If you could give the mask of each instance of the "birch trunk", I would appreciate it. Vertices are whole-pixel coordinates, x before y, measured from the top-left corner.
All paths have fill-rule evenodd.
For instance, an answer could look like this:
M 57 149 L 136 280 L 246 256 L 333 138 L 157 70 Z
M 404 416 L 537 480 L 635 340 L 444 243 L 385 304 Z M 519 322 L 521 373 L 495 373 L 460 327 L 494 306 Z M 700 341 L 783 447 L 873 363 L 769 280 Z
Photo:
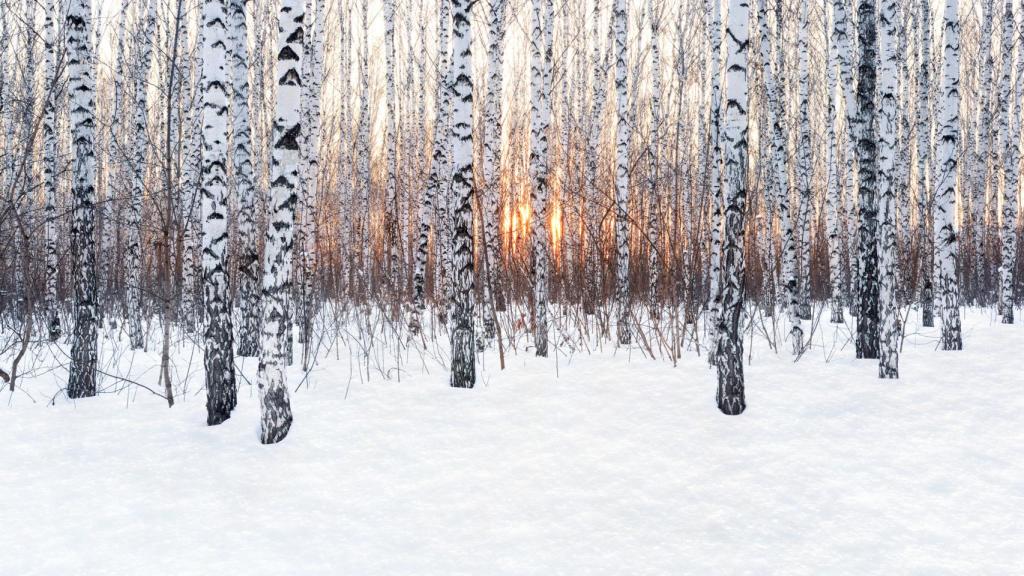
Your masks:
M 246 13 L 247 0 L 229 0 L 229 22 L 232 63 L 232 87 L 233 171 L 235 191 L 239 205 L 238 216 L 238 286 L 237 293 L 239 312 L 237 350 L 238 356 L 253 357 L 259 354 L 260 295 L 259 260 L 257 230 L 257 211 L 259 207 L 253 176 L 249 105 L 249 67 Z
M 476 378 L 475 365 L 474 303 L 473 298 L 474 283 L 472 190 L 473 186 L 472 100 L 473 96 L 471 52 L 470 0 L 452 0 L 453 25 L 452 30 L 453 51 L 451 73 L 454 80 L 449 87 L 452 106 L 450 134 L 452 163 L 452 238 L 453 276 L 450 283 L 452 292 L 451 361 L 451 383 L 452 387 L 473 388 Z
M 95 119 L 95 90 L 91 30 L 91 0 L 71 0 L 66 17 L 66 38 L 67 46 L 72 148 L 74 154 L 72 184 L 73 205 L 72 222 L 72 256 L 75 263 L 74 286 L 74 319 L 70 372 L 67 388 L 69 398 L 91 397 L 96 394 L 97 330 L 97 287 L 95 269 L 94 225 L 96 194 Z
M 858 288 L 858 312 L 856 354 L 858 358 L 878 359 L 879 355 L 878 305 L 879 301 L 878 262 L 878 204 L 876 187 L 878 152 L 875 132 L 876 122 L 875 102 L 876 86 L 876 9 L 874 0 L 860 0 L 858 7 L 858 24 L 860 55 L 857 91 L 858 115 L 857 122 L 859 173 Z
M 272 142 L 270 208 L 263 267 L 263 320 L 259 370 L 257 380 L 261 410 L 261 442 L 268 445 L 285 439 L 292 424 L 292 415 L 286 377 L 286 339 L 290 339 L 286 308 L 291 282 L 293 231 L 295 222 L 295 207 L 298 199 L 301 127 L 300 107 L 301 81 L 300 75 L 304 30 L 304 13 L 302 0 L 282 0 L 280 5 L 277 61 L 275 75 L 277 79 L 277 97 Z
M 880 276 L 878 309 L 880 317 L 879 338 L 879 378 L 898 378 L 899 349 L 901 342 L 900 316 L 897 295 L 898 282 L 896 190 L 899 185 L 897 158 L 898 154 L 897 143 L 898 116 L 897 103 L 897 74 L 900 55 L 897 50 L 899 9 L 898 0 L 883 0 L 879 15 L 880 25 L 879 45 L 880 53 L 879 80 L 877 86 L 880 103 L 880 112 L 878 118 L 878 193 L 880 200 L 880 228 L 878 242 Z
M 718 376 L 717 404 L 721 412 L 728 415 L 739 415 L 745 410 L 742 333 L 744 296 L 744 253 L 746 204 L 747 150 L 747 61 L 749 6 L 746 0 L 730 0 L 726 36 L 727 47 L 725 116 L 722 133 L 726 189 L 723 258 L 722 312 L 719 318 L 717 349 L 715 356 Z
M 547 357 L 548 352 L 548 327 L 549 269 L 550 247 L 547 224 L 548 219 L 549 195 L 548 129 L 550 125 L 552 74 L 551 63 L 553 12 L 551 0 L 532 0 L 533 14 L 533 24 L 531 36 L 531 153 L 530 161 L 532 214 L 530 219 L 532 246 L 534 295 L 534 340 L 537 356 Z
M 627 46 L 628 18 L 627 4 L 625 0 L 614 0 L 613 21 L 615 38 L 616 72 L 615 80 L 617 109 L 616 154 L 615 221 L 616 263 L 616 306 L 618 313 L 617 331 L 619 344 L 628 345 L 631 341 L 631 317 L 629 287 L 630 248 L 629 243 L 629 205 L 630 183 L 629 150 L 631 127 L 629 122 L 627 90 L 628 59 Z
M 956 228 L 956 186 L 958 173 L 960 84 L 960 30 L 958 10 L 958 0 L 945 0 L 943 28 L 943 56 L 940 99 L 938 105 L 939 138 L 936 154 L 940 166 L 936 175 L 934 208 L 935 230 L 936 288 L 938 292 L 941 327 L 940 345 L 943 350 L 962 350 L 960 311 L 959 281 L 957 276 L 959 240 Z

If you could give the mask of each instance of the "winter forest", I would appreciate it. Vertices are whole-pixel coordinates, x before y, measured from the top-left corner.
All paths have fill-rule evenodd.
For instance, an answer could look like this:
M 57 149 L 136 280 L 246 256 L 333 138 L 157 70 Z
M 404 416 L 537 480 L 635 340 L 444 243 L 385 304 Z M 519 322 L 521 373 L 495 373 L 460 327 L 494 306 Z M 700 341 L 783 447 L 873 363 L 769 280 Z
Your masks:
M 0 484 L 20 486 L 0 504 L 0 518 L 28 518 L 62 492 L 87 498 L 29 523 L 40 539 L 64 541 L 60 530 L 94 531 L 96 521 L 77 516 L 97 505 L 114 525 L 162 527 L 156 541 L 129 535 L 132 551 L 110 565 L 110 541 L 38 564 L 45 545 L 20 535 L 11 574 L 79 573 L 82 565 L 129 573 L 351 573 L 748 573 L 839 574 L 956 573 L 960 561 L 984 574 L 1023 571 L 1024 541 L 1005 500 L 1019 502 L 1020 388 L 1024 332 L 1014 323 L 1024 292 L 1019 207 L 1024 134 L 1024 3 L 1010 0 L 0 0 L 0 379 L 5 407 L 0 408 Z M 217 556 L 249 522 L 274 523 L 295 528 L 312 523 L 323 530 L 313 540 L 261 534 L 245 559 Z M 868 531 L 851 550 L 841 539 L 810 544 L 810 535 L 852 523 Z M 126 481 L 129 511 L 81 484 L 110 482 Z M 219 518 L 211 524 L 161 515 L 172 500 Z M 803 525 L 789 540 L 769 534 L 772 517 Z M 152 564 L 161 542 L 190 552 Z M 649 499 L 690 517 L 667 521 Z M 907 543 L 885 542 L 887 529 L 911 534 Z M 357 541 L 327 545 L 349 529 L 361 533 Z M 437 542 L 428 525 L 464 542 Z M 412 528 L 399 530 L 378 515 L 391 514 Z M 95 537 L 121 538 L 107 525 Z M 995 478 L 970 470 L 1001 467 Z

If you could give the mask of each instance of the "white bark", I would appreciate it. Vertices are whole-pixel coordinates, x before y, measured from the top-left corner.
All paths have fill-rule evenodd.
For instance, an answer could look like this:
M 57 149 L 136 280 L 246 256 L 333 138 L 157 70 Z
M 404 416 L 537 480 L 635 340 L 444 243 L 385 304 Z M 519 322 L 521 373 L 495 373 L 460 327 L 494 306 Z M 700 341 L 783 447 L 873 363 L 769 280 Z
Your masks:
M 730 0 L 728 13 L 726 71 L 725 112 L 722 133 L 723 162 L 727 196 L 725 201 L 721 314 L 718 319 L 717 342 L 715 357 L 718 376 L 717 404 L 721 412 L 728 415 L 740 415 L 745 409 L 743 365 L 744 249 L 746 203 L 748 103 L 747 84 L 747 61 L 749 6 L 746 0 Z
M 263 267 L 263 311 L 262 344 L 257 382 L 261 408 L 261 443 L 272 444 L 284 439 L 291 427 L 292 415 L 286 377 L 286 339 L 290 339 L 286 305 L 291 282 L 293 232 L 295 221 L 295 206 L 298 198 L 301 130 L 300 106 L 301 80 L 300 76 L 304 27 L 304 13 L 302 0 L 282 0 L 279 13 L 278 50 L 276 68 L 277 95 L 272 141 L 270 208 Z
M 934 207 L 936 287 L 941 321 L 941 346 L 943 350 L 958 350 L 962 348 L 958 272 L 958 234 L 956 228 L 956 187 L 958 174 L 960 83 L 960 30 L 958 10 L 958 0 L 945 0 L 943 27 L 943 56 L 940 92 L 937 115 L 939 126 L 939 134 L 936 154 L 939 165 L 936 175 Z
M 232 309 L 229 283 L 228 248 L 227 161 L 228 139 L 227 54 L 227 13 L 225 0 L 205 0 L 203 8 L 202 82 L 203 114 L 202 197 L 202 267 L 204 300 L 206 316 L 204 335 L 204 362 L 206 373 L 207 403 L 207 423 L 212 426 L 228 419 L 236 403 L 233 351 Z
M 259 259 L 257 239 L 257 211 L 259 206 L 253 174 L 249 105 L 249 67 L 246 13 L 247 0 L 229 0 L 229 26 L 232 62 L 232 77 L 233 181 L 238 204 L 238 292 L 239 320 L 237 350 L 239 356 L 257 356 L 259 350 L 260 296 Z
M 94 396 L 96 392 L 97 326 L 97 291 L 95 271 L 94 226 L 96 194 L 95 122 L 95 89 L 91 31 L 91 0 L 71 0 L 66 19 L 70 113 L 74 166 L 72 185 L 74 203 L 72 219 L 72 253 L 77 264 L 74 279 L 74 324 L 70 371 L 66 394 L 72 398 Z
M 530 170 L 532 214 L 531 218 L 534 294 L 534 340 L 537 356 L 548 356 L 548 316 L 550 242 L 548 234 L 549 181 L 548 142 L 548 131 L 551 119 L 551 107 L 552 69 L 551 64 L 553 11 L 551 0 L 532 0 L 533 12 L 533 23 L 531 37 L 531 142 Z
M 452 108 L 450 134 L 452 163 L 452 235 L 450 239 L 453 258 L 451 340 L 452 344 L 451 383 L 453 387 L 472 388 L 476 381 L 475 363 L 474 304 L 473 300 L 474 272 L 472 191 L 473 187 L 473 153 L 472 132 L 473 120 L 472 99 L 473 95 L 471 51 L 470 0 L 452 0 L 453 25 L 452 30 L 453 50 L 451 72 L 454 80 L 450 85 Z
M 879 45 L 880 57 L 877 88 L 880 101 L 880 109 L 878 117 L 878 175 L 879 217 L 880 224 L 878 243 L 879 275 L 879 378 L 898 378 L 899 349 L 901 344 L 901 328 L 897 294 L 898 280 L 896 190 L 899 185 L 899 174 L 897 140 L 897 77 L 899 55 L 897 50 L 899 9 L 897 0 L 883 0 L 879 16 Z
M 613 23 L 615 38 L 615 78 L 617 113 L 616 150 L 615 209 L 616 274 L 615 303 L 618 313 L 617 331 L 619 343 L 625 345 L 631 343 L 631 316 L 629 290 L 630 247 L 629 242 L 629 206 L 630 184 L 629 149 L 631 130 L 628 110 L 627 93 L 628 58 L 627 47 L 628 15 L 626 0 L 615 0 L 613 10 Z

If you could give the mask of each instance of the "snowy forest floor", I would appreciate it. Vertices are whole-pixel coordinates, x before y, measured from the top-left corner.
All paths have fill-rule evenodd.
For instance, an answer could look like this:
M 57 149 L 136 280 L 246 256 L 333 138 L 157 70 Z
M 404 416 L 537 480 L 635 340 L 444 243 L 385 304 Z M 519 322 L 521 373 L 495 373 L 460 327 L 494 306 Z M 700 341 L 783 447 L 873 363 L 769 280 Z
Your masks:
M 992 311 L 967 310 L 962 353 L 936 351 L 937 329 L 919 329 L 912 313 L 897 381 L 877 379 L 877 361 L 855 360 L 848 326 L 819 325 L 814 346 L 796 363 L 755 336 L 747 377 L 748 412 L 739 417 L 722 416 L 714 404 L 715 375 L 702 356 L 687 352 L 677 365 L 606 345 L 601 352 L 537 359 L 529 352 L 507 352 L 507 370 L 498 371 L 497 352 L 487 351 L 476 390 L 451 389 L 438 361 L 407 367 L 401 381 L 359 377 L 345 354 L 325 353 L 304 383 L 298 364 L 290 373 L 295 424 L 283 444 L 259 445 L 254 359 L 241 359 L 239 406 L 230 420 L 217 427 L 206 427 L 200 350 L 176 346 L 176 363 L 194 372 L 171 410 L 162 399 L 125 380 L 103 377 L 99 386 L 113 392 L 73 403 L 59 393 L 67 373 L 41 354 L 26 362 L 35 372 L 17 391 L 0 395 L 0 573 L 4 576 L 88 574 L 230 575 L 383 574 L 624 574 L 975 575 L 1024 573 L 1024 456 L 1023 325 L 1001 326 Z M 157 352 L 131 353 L 107 340 L 100 369 L 157 390 Z

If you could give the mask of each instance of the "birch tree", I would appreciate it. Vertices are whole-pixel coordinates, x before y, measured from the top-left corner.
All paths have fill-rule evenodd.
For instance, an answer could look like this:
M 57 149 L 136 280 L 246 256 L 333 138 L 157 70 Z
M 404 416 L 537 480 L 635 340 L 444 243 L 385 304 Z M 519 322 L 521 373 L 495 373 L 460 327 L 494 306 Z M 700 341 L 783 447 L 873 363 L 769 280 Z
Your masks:
M 722 152 L 720 142 L 721 96 L 721 4 L 720 0 L 705 0 L 705 19 L 708 29 L 710 54 L 708 64 L 711 88 L 711 108 L 708 126 L 710 155 L 706 169 L 709 175 L 708 187 L 710 194 L 712 209 L 710 234 L 709 299 L 708 324 L 717 330 L 721 296 L 721 239 L 723 200 L 721 185 L 721 164 Z M 718 337 L 712 333 L 711 338 L 713 342 Z M 713 357 L 709 355 L 709 360 L 713 361 Z
M 534 316 L 533 341 L 538 356 L 548 356 L 548 275 L 549 271 L 548 210 L 548 129 L 551 123 L 551 31 L 554 15 L 550 0 L 533 0 L 533 27 L 530 36 L 530 189 L 532 212 L 530 223 L 533 251 L 533 282 Z
M 936 175 L 934 207 L 936 278 L 935 284 L 938 292 L 941 327 L 940 345 L 943 350 L 962 350 L 958 273 L 958 236 L 956 228 L 956 186 L 958 173 L 960 84 L 960 28 L 958 10 L 958 0 L 945 0 L 943 19 L 943 56 L 941 82 L 937 116 L 939 125 L 938 143 L 936 153 L 939 169 Z
M 503 66 L 504 58 L 506 0 L 490 0 L 490 32 L 488 52 L 488 76 L 484 108 L 485 124 L 483 163 L 484 186 L 482 190 L 484 195 L 484 269 L 483 301 L 484 307 L 483 318 L 484 338 L 490 340 L 494 338 L 496 329 L 494 317 L 497 306 L 499 247 L 498 212 L 501 189 L 500 184 L 502 125 Z
M 662 146 L 662 115 L 661 104 L 662 81 L 661 52 L 659 42 L 662 10 L 656 8 L 653 0 L 648 0 L 647 9 L 650 16 L 651 52 L 651 89 L 650 104 L 651 108 L 650 141 L 647 146 L 648 166 L 647 192 L 649 197 L 648 208 L 649 212 L 648 225 L 649 253 L 648 263 L 649 307 L 655 311 L 658 301 L 658 290 L 661 264 L 659 256 L 661 234 L 660 230 L 661 218 L 658 199 L 658 191 L 660 175 L 660 154 Z
M 920 0 L 918 13 L 920 19 L 921 45 L 918 81 L 917 126 L 917 148 L 918 164 L 917 173 L 918 195 L 919 267 L 922 278 L 920 295 L 922 326 L 931 328 L 934 324 L 934 305 L 932 281 L 932 264 L 931 217 L 927 171 L 931 155 L 931 122 L 932 114 L 930 96 L 932 90 L 931 79 L 931 35 L 932 29 L 930 0 Z
M 616 275 L 615 302 L 618 313 L 617 331 L 619 344 L 628 345 L 631 341 L 631 311 L 629 289 L 629 278 L 630 258 L 628 213 L 630 189 L 629 145 L 631 133 L 628 108 L 627 88 L 628 60 L 627 49 L 628 15 L 626 0 L 615 0 L 613 7 L 613 23 L 615 38 L 616 73 L 615 78 L 617 113 L 616 148 L 615 211 Z
M 394 36 L 395 0 L 383 0 L 384 21 L 385 29 L 384 42 L 385 46 L 386 120 L 385 147 L 386 163 L 386 244 L 388 251 L 387 278 L 395 294 L 399 293 L 398 265 L 399 261 L 398 221 L 399 217 L 397 183 L 396 150 L 397 142 L 395 76 L 395 43 Z
M 238 212 L 237 295 L 239 314 L 237 352 L 239 356 L 257 356 L 259 347 L 260 300 L 259 271 L 259 259 L 257 239 L 257 213 L 258 205 L 253 178 L 249 108 L 249 68 L 246 14 L 247 0 L 229 0 L 229 26 L 232 66 L 232 79 L 233 183 L 239 206 Z
M 749 6 L 747 0 L 730 0 L 726 35 L 726 86 L 725 109 L 722 136 L 726 193 L 724 223 L 722 302 L 722 312 L 718 320 L 716 362 L 718 377 L 717 401 L 719 410 L 726 415 L 739 415 L 745 410 L 742 331 L 744 296 L 744 246 L 746 202 L 748 103 L 746 69 L 747 65 Z
M 430 164 L 429 174 L 421 202 L 413 281 L 413 300 L 414 308 L 411 329 L 415 334 L 420 328 L 419 311 L 425 307 L 425 284 L 431 228 L 431 220 L 439 193 L 441 175 L 446 173 L 448 142 L 445 132 L 451 108 L 451 94 L 449 87 L 454 78 L 448 60 L 448 41 L 450 13 L 450 0 L 439 0 L 438 47 L 435 107 L 436 107 L 433 149 Z
M 880 25 L 879 45 L 880 53 L 879 80 L 877 86 L 880 103 L 880 112 L 878 118 L 878 194 L 880 198 L 880 228 L 877 246 L 880 272 L 878 311 L 880 316 L 879 339 L 879 378 L 898 378 L 898 360 L 901 331 L 897 298 L 896 189 L 899 184 L 897 160 L 897 72 L 900 56 L 897 52 L 898 19 L 900 12 L 897 0 L 883 0 L 879 15 Z
M 1007 0 L 1002 15 L 1002 70 L 999 76 L 999 149 L 1004 167 L 1004 180 L 1002 184 L 1002 219 L 1000 224 L 999 305 L 999 315 L 1003 324 L 1014 324 L 1014 270 L 1017 264 L 1017 199 L 1020 159 L 1017 148 L 1020 142 L 1020 98 L 1011 96 L 1010 75 L 1013 63 L 1014 27 L 1014 11 L 1013 0 Z M 1018 52 L 1017 93 L 1021 91 L 1022 77 L 1021 58 Z M 1012 128 L 1010 110 L 1012 102 L 1016 102 Z
M 450 86 L 452 106 L 450 134 L 452 163 L 452 178 L 451 191 L 453 203 L 452 253 L 453 259 L 451 348 L 451 383 L 452 387 L 471 388 L 475 385 L 475 348 L 473 286 L 474 282 L 472 193 L 473 187 L 472 103 L 473 95 L 471 52 L 470 0 L 452 0 L 453 25 L 452 30 L 453 51 L 451 67 L 454 80 Z
M 1024 88 L 1024 59 L 1021 47 L 1018 46 L 1015 76 L 1017 80 L 1013 98 L 1013 122 L 1007 122 L 1007 111 L 1010 106 L 1010 69 L 1013 58 L 1012 47 L 1012 35 L 1014 31 L 1014 18 L 1012 0 L 1005 2 L 1003 47 L 1004 53 L 1003 76 L 1000 93 L 1003 110 L 1003 117 L 1000 125 L 1005 135 L 1003 139 L 1004 159 L 1004 179 L 1002 203 L 1001 239 L 1000 292 L 1000 310 L 1002 324 L 1014 324 L 1014 272 L 1017 254 L 1017 210 L 1019 179 L 1021 124 L 1024 119 L 1022 112 Z
M 858 0 L 858 27 L 860 56 L 857 89 L 858 116 L 857 125 L 859 177 L 858 282 L 858 304 L 856 354 L 858 358 L 875 359 L 879 357 L 879 347 L 878 304 L 879 300 L 878 263 L 878 206 L 876 185 L 878 152 L 875 132 L 876 122 L 875 102 L 876 86 L 876 9 L 874 0 Z
M 141 47 L 134 79 L 135 86 L 135 112 L 133 142 L 131 148 L 134 157 L 131 168 L 132 183 L 127 225 L 127 271 L 126 303 L 127 323 L 130 344 L 133 349 L 143 348 L 141 296 L 142 260 L 141 231 L 145 167 L 148 138 L 147 130 L 148 124 L 147 101 L 149 83 L 148 79 L 152 56 L 152 39 L 156 29 L 156 0 L 148 0 L 144 22 L 140 28 L 136 45 Z
M 45 8 L 44 30 L 45 72 L 45 82 L 49 91 L 43 103 L 43 138 L 44 142 L 43 181 L 45 198 L 44 215 L 46 287 L 45 305 L 49 340 L 56 341 L 62 332 L 57 299 L 58 265 L 57 211 L 56 207 L 58 162 L 57 159 L 57 102 L 62 95 L 61 84 L 56 65 L 57 55 L 57 40 L 53 22 L 54 0 L 47 0 Z
M 796 181 L 798 188 L 798 198 L 796 226 L 799 238 L 797 297 L 798 303 L 797 314 L 803 321 L 811 318 L 810 306 L 810 230 L 812 182 L 812 138 L 810 99 L 810 57 L 809 38 L 811 22 L 810 17 L 810 2 L 801 2 L 802 9 L 801 22 L 798 32 L 799 129 L 798 133 Z
M 837 135 L 835 129 L 837 114 L 836 106 L 838 97 L 837 74 L 840 64 L 836 42 L 836 30 L 833 18 L 832 45 L 828 47 L 826 76 L 828 100 L 828 109 L 826 124 L 828 147 L 827 204 L 829 265 L 830 307 L 830 322 L 840 324 L 844 322 L 842 291 L 841 234 L 841 189 L 839 178 Z M 829 27 L 825 26 L 826 43 Z
M 225 0 L 205 0 L 203 12 L 204 25 L 202 90 L 203 98 L 202 214 L 203 222 L 203 251 L 202 264 L 205 308 L 206 312 L 204 362 L 206 373 L 207 401 L 207 423 L 214 426 L 229 418 L 236 404 L 236 389 L 234 376 L 232 314 L 228 269 L 227 183 L 228 103 L 226 91 L 227 83 L 227 14 Z
M 300 75 L 304 29 L 303 0 L 281 0 L 279 15 L 278 51 L 275 74 L 277 78 L 277 97 L 272 142 L 270 205 L 263 265 L 263 319 L 259 369 L 257 382 L 261 409 L 261 443 L 272 444 L 285 439 L 293 422 L 286 377 L 286 338 L 290 338 L 286 307 L 291 284 L 293 231 L 299 182 L 301 123 L 300 111 L 301 79 Z
M 790 337 L 793 354 L 799 356 L 803 351 L 803 342 L 804 334 L 799 313 L 799 299 L 796 266 L 797 261 L 795 235 L 790 206 L 790 200 L 792 196 L 791 183 L 788 176 L 788 157 L 787 142 L 788 138 L 786 80 L 786 50 L 780 45 L 776 51 L 776 69 L 777 77 L 774 100 L 777 104 L 777 112 L 772 134 L 774 154 L 774 161 L 777 180 L 776 207 L 780 219 L 782 280 L 785 298 L 784 306 L 790 326 Z M 784 36 L 784 0 L 776 0 L 776 38 L 781 42 Z
M 67 391 L 69 398 L 91 397 L 96 394 L 97 326 L 97 287 L 95 271 L 94 225 L 96 194 L 95 119 L 95 90 L 91 32 L 91 0 L 71 0 L 66 17 L 66 36 L 68 59 L 68 90 L 71 98 L 70 109 L 72 148 L 74 155 L 74 165 L 72 185 L 73 204 L 72 227 L 72 253 L 75 264 L 74 283 L 74 325 L 72 339 L 71 363 Z

